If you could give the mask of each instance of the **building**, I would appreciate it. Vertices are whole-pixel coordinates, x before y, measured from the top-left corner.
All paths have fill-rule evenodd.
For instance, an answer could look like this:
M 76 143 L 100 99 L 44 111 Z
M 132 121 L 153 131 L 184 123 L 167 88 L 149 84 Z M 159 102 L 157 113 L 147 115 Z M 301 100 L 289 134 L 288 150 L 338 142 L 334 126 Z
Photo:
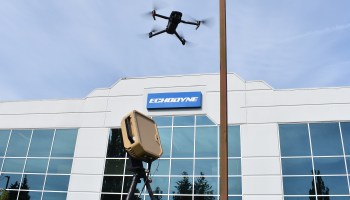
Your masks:
M 159 199 L 219 199 L 219 75 L 215 74 L 193 75 L 123 79 L 110 88 L 95 90 L 84 99 L 0 102 L 0 188 L 7 188 L 7 194 L 13 199 L 36 199 L 104 200 L 125 198 L 130 185 L 132 175 L 126 168 L 128 160 L 122 147 L 120 132 L 120 124 L 122 117 L 134 109 L 152 117 L 157 123 L 164 151 L 163 157 L 152 164 L 152 187 Z M 327 88 L 276 90 L 262 81 L 245 81 L 234 74 L 228 74 L 228 82 L 229 200 L 279 200 L 324 199 L 341 200 L 350 199 L 349 186 L 350 140 L 350 88 Z M 140 198 L 150 199 L 146 192 Z M 185 94 L 194 94 L 199 96 L 182 96 Z M 143 184 L 138 184 L 139 191 Z

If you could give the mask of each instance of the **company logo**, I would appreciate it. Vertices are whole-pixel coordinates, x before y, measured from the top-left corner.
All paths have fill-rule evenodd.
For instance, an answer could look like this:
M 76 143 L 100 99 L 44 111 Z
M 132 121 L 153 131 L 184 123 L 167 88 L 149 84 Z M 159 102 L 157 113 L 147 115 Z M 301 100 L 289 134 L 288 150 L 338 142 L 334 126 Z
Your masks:
M 180 92 L 178 93 L 154 93 L 148 94 L 147 103 L 147 109 L 155 109 L 186 108 L 201 108 L 202 100 L 202 96 L 201 92 Z

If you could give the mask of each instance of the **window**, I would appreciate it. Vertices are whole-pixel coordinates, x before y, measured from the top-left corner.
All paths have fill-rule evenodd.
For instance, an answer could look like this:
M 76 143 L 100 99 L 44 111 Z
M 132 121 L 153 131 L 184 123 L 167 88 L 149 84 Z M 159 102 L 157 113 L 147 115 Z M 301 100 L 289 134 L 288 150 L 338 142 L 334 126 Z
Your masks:
M 78 129 L 51 129 L 47 130 L 39 129 L 33 130 L 0 130 L 0 189 L 6 189 L 11 198 L 26 199 L 51 199 L 64 200 L 66 198 L 71 170 L 77 134 Z
M 219 199 L 219 126 L 214 123 L 206 116 L 202 115 L 196 116 L 158 116 L 153 118 L 157 124 L 163 150 L 163 154 L 161 158 L 153 162 L 151 170 L 152 178 L 151 186 L 157 199 L 167 200 L 194 199 L 205 199 L 210 200 Z M 128 159 L 123 147 L 121 133 L 121 129 L 112 129 L 110 133 L 107 152 L 101 200 L 117 199 L 126 198 L 133 174 L 128 171 L 129 164 Z M 241 166 L 240 135 L 239 126 L 229 126 L 228 132 L 230 144 L 229 149 L 229 183 L 229 200 L 241 200 L 242 191 L 241 184 Z M 146 188 L 140 199 L 150 199 Z M 137 192 L 142 191 L 143 182 L 137 185 Z
M 283 181 L 284 195 L 286 200 L 301 199 L 349 199 L 349 181 L 348 174 L 349 170 L 345 167 L 350 164 L 346 152 L 350 132 L 348 123 L 337 123 L 334 122 L 330 123 L 289 124 L 280 124 L 279 128 Z

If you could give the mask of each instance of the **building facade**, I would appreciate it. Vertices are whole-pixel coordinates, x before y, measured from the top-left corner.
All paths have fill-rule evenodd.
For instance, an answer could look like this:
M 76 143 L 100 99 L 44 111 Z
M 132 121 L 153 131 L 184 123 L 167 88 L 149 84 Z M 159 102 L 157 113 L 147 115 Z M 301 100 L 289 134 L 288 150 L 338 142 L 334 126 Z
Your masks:
M 98 200 L 125 199 L 133 176 L 128 170 L 129 160 L 123 148 L 121 135 L 120 124 L 123 117 L 133 110 L 137 110 L 153 118 L 157 124 L 164 152 L 161 158 L 154 162 L 151 169 L 152 181 L 151 185 L 157 199 L 219 199 L 219 74 L 207 74 L 203 75 L 192 75 L 122 79 L 110 88 L 95 90 L 84 99 L 0 102 L 0 186 L 2 195 L 11 199 L 52 200 L 70 199 Z M 276 90 L 261 81 L 245 81 L 234 74 L 228 74 L 228 130 L 229 200 L 253 200 L 257 199 L 282 200 L 304 200 L 315 199 L 350 200 L 349 180 L 350 160 L 350 88 L 327 88 Z M 141 199 L 150 199 L 146 190 L 136 198 Z M 137 192 L 142 191 L 143 183 L 139 183 L 137 188 Z

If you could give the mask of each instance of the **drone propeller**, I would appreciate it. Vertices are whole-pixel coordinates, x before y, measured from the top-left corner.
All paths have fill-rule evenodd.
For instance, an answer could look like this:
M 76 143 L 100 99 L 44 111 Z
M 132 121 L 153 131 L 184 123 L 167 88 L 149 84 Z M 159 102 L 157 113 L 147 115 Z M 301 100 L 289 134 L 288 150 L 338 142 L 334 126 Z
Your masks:
M 214 19 L 212 17 L 203 19 L 201 20 L 196 19 L 190 16 L 185 15 L 192 21 L 194 21 L 198 23 L 198 28 L 201 24 L 202 25 L 209 27 L 212 27 L 214 23 Z
M 154 1 L 152 5 L 152 11 L 147 12 L 143 14 L 142 15 L 142 16 L 147 17 L 153 16 L 153 12 L 154 13 L 158 12 L 156 11 L 162 9 L 166 7 L 165 2 L 155 1 Z

